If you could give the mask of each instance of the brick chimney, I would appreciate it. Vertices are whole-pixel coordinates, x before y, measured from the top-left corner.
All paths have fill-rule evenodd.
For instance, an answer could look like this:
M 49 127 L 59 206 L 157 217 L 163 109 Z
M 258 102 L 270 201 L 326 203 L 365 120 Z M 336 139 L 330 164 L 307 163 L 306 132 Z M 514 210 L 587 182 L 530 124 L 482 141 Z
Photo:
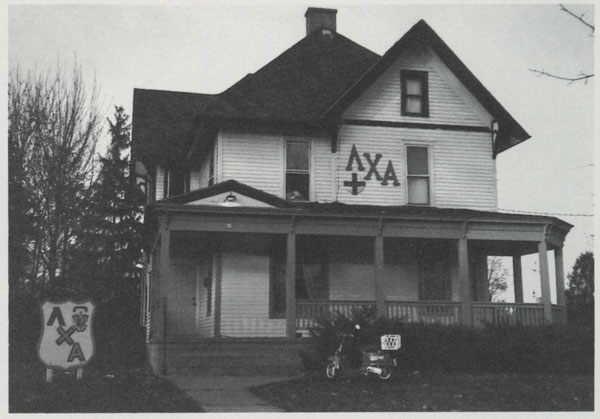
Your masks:
M 308 36 L 316 30 L 321 29 L 329 30 L 333 33 L 336 32 L 336 18 L 337 10 L 335 9 L 319 8 L 309 7 L 305 13 L 306 21 L 306 35 Z

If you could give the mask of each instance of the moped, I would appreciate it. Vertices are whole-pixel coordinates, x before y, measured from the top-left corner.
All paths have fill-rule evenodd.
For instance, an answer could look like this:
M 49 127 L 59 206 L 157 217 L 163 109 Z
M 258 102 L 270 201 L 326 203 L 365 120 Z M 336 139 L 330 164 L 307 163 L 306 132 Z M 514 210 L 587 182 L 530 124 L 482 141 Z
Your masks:
M 360 369 L 364 375 L 375 375 L 384 380 L 389 379 L 392 375 L 393 369 L 398 366 L 398 362 L 394 352 L 401 348 L 401 335 L 383 335 L 381 338 L 381 349 L 369 348 L 361 350 L 362 358 L 362 363 Z M 340 342 L 333 356 L 329 357 L 326 372 L 327 377 L 331 379 L 335 378 L 337 371 L 340 371 L 342 367 L 347 368 L 348 364 L 346 357 L 342 352 L 346 340 L 355 337 L 353 332 L 348 334 L 339 334 Z M 354 330 L 360 330 L 360 326 L 356 325 Z

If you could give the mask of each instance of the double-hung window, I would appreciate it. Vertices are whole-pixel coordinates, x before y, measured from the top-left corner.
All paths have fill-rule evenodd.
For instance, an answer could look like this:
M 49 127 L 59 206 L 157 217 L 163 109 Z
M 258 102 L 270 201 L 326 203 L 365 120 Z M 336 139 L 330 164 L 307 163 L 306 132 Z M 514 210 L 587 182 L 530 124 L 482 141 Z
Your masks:
M 401 112 L 403 116 L 429 117 L 428 85 L 428 73 L 423 71 L 405 70 L 401 70 Z
M 407 196 L 408 204 L 425 205 L 430 205 L 430 179 L 429 156 L 429 148 L 425 146 L 406 146 L 407 170 Z
M 285 144 L 286 166 L 286 198 L 292 200 L 309 200 L 310 184 L 310 145 L 309 141 L 301 140 L 286 140 Z

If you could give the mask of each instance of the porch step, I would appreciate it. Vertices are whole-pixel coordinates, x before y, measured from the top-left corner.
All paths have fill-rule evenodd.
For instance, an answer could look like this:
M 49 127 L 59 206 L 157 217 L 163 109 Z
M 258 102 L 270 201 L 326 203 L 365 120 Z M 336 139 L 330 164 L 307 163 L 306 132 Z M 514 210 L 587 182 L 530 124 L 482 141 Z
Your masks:
M 167 369 L 167 374 L 193 375 L 293 375 L 302 371 L 302 359 L 300 355 L 301 351 L 312 351 L 312 339 L 233 339 L 206 339 L 191 341 L 169 341 L 166 345 L 166 357 L 164 353 L 165 344 L 160 342 L 152 342 L 147 345 L 150 362 L 155 372 L 160 373 L 166 358 Z

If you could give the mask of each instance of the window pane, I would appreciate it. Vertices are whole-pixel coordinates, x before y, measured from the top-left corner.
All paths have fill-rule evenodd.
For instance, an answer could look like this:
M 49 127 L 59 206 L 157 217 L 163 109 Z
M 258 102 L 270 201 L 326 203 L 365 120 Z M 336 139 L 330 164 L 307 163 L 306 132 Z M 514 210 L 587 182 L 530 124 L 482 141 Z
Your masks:
M 286 166 L 287 170 L 296 170 L 309 171 L 309 146 L 308 142 L 303 142 L 287 141 L 286 144 Z
M 290 199 L 309 200 L 309 174 L 295 173 L 286 173 L 286 198 Z
M 406 112 L 409 113 L 419 114 L 423 113 L 422 108 L 422 99 L 419 97 L 407 97 L 406 100 Z
M 429 204 L 429 178 L 413 177 L 408 177 L 408 204 Z
M 410 175 L 429 175 L 428 165 L 429 167 L 428 158 L 428 151 L 427 147 L 407 147 L 407 173 Z
M 406 81 L 406 94 L 410 95 L 414 95 L 421 96 L 422 94 L 422 81 L 419 79 L 415 79 L 407 78 Z

